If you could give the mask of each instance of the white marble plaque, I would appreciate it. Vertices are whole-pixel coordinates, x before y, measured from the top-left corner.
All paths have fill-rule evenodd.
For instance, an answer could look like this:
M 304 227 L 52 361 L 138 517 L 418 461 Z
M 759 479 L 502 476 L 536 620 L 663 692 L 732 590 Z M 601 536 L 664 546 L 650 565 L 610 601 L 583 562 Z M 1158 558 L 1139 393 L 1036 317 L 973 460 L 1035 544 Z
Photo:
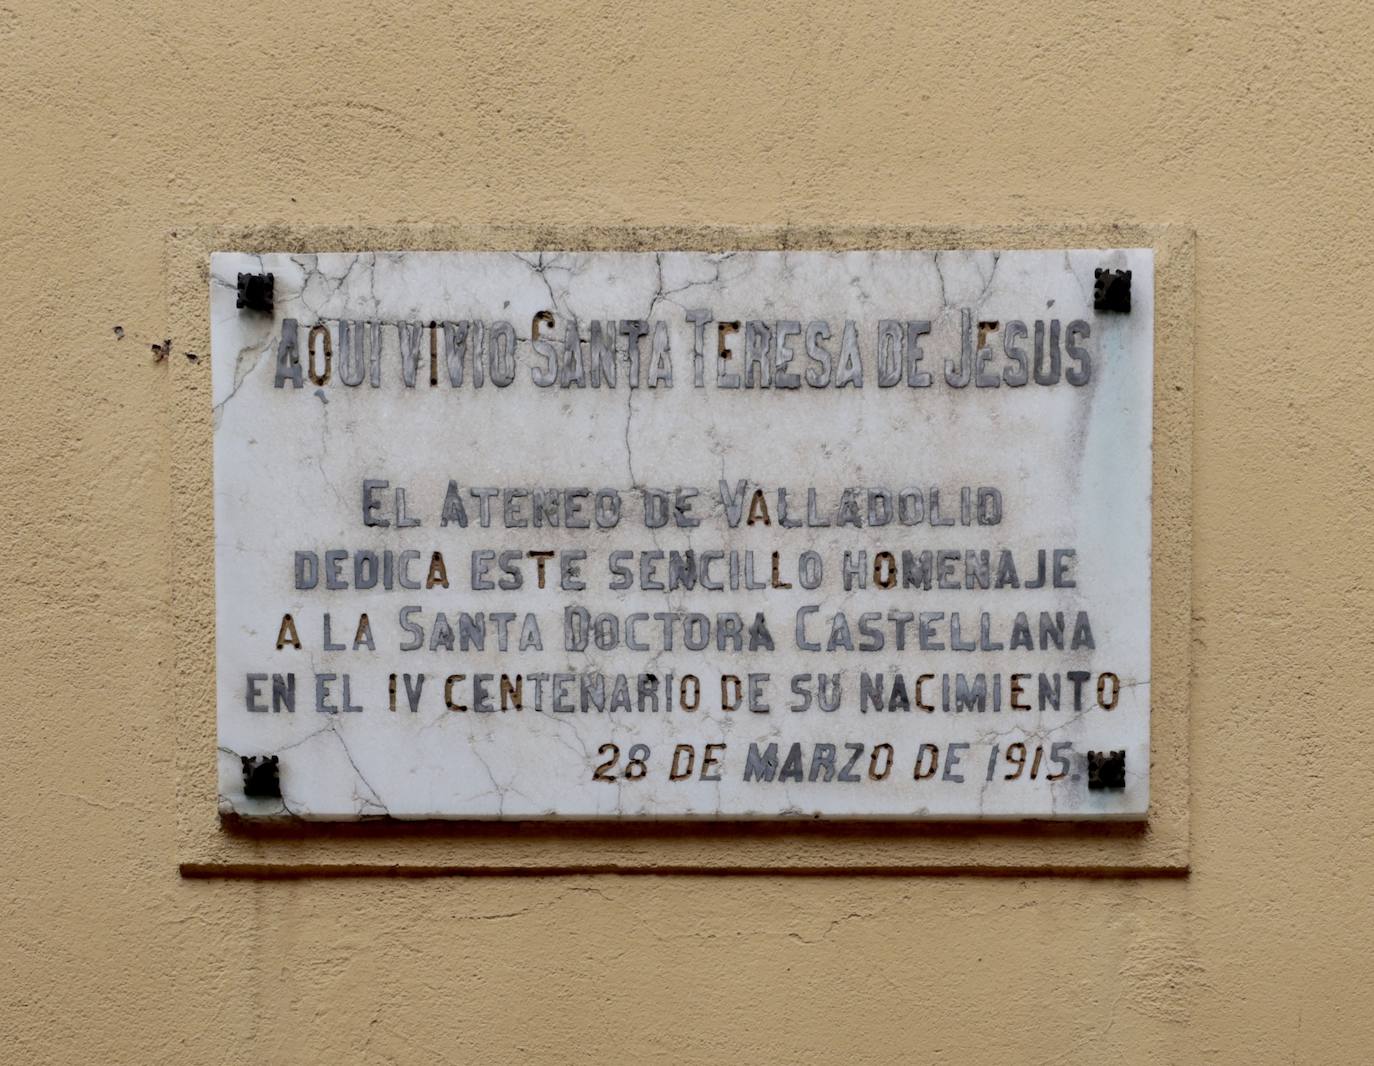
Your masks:
M 551 818 L 1142 819 L 1149 785 L 1153 257 L 1149 249 L 1016 251 L 215 254 L 211 267 L 220 810 L 246 817 L 538 819 Z M 1129 270 L 1129 309 L 1095 310 L 1096 270 Z M 239 275 L 272 274 L 273 309 L 237 307 Z

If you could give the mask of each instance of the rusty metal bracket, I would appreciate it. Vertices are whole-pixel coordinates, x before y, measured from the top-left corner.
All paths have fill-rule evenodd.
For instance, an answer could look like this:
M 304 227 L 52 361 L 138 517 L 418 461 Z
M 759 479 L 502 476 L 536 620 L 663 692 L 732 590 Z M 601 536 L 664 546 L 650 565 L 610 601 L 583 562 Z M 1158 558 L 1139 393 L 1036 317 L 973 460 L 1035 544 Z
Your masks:
M 1095 280 L 1094 289 L 1094 310 L 1127 313 L 1131 312 L 1131 271 L 1099 268 L 1094 271 Z
M 262 757 L 241 757 L 245 795 L 250 798 L 269 799 L 282 799 L 279 777 L 279 758 L 275 755 Z
M 239 273 L 237 277 L 237 292 L 236 307 L 241 310 L 247 310 L 269 314 L 274 312 L 274 275 L 270 273 L 261 274 Z
M 1124 750 L 1108 752 L 1091 751 L 1087 752 L 1088 786 L 1090 790 L 1111 789 L 1115 790 L 1124 789 L 1126 785 L 1125 773 L 1126 755 Z

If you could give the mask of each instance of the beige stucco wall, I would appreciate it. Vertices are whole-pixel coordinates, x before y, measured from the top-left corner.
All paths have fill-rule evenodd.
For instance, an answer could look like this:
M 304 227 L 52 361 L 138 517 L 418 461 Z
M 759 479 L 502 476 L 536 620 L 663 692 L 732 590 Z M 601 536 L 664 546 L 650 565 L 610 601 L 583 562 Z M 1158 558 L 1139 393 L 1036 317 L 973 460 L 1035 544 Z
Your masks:
M 0 634 L 0 863 L 0 1061 L 91 1063 L 494 1061 L 822 1061 L 1364 1063 L 1374 1058 L 1374 923 L 1368 684 L 1374 599 L 1365 562 L 1374 503 L 1369 324 L 1372 167 L 1371 15 L 1363 3 L 982 4 L 622 4 L 56 3 L 0 5 L 0 329 L 6 342 L 0 379 Z M 149 349 L 169 335 L 166 233 L 180 225 L 474 223 L 589 225 L 1179 223 L 1197 230 L 1191 752 L 1191 874 L 1181 877 L 672 877 L 183 879 L 178 869 L 172 611 L 173 376 Z

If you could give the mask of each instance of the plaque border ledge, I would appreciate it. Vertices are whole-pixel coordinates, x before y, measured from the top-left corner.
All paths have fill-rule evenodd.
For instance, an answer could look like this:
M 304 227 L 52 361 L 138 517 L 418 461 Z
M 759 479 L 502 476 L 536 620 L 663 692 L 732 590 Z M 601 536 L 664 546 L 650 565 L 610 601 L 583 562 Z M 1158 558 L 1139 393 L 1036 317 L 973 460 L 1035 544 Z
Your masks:
M 429 225 L 257 226 L 178 226 L 166 234 L 164 274 L 169 330 L 179 352 L 207 353 L 204 358 L 169 358 L 170 522 L 166 551 L 170 573 L 172 623 L 163 660 L 170 675 L 176 770 L 176 860 L 183 876 L 544 875 L 595 873 L 829 875 L 981 874 L 985 875 L 1174 876 L 1189 872 L 1189 706 L 1192 641 L 1192 477 L 1194 364 L 1194 230 L 1178 224 L 854 225 L 733 227 L 474 224 Z M 778 250 L 1041 250 L 1147 247 L 1155 252 L 1151 636 L 1151 799 L 1145 822 L 906 822 L 849 820 L 754 822 L 472 822 L 253 823 L 219 816 L 217 800 L 214 593 L 213 462 L 208 308 L 210 252 Z

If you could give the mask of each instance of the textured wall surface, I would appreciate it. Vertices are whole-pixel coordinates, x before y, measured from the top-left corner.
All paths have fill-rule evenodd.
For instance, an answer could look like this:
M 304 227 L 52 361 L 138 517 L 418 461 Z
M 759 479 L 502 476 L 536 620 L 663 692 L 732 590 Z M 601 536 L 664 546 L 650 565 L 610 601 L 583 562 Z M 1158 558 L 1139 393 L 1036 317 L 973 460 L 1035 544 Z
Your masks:
M 1374 508 L 1367 305 L 1374 183 L 1369 11 L 1360 3 L 980 4 L 631 4 L 41 3 L 0 4 L 0 322 L 6 341 L 0 415 L 3 734 L 0 1034 L 5 1062 L 90 1063 L 709 1060 L 824 1061 L 1363 1063 L 1374 1057 L 1374 916 L 1368 760 L 1371 587 L 1363 560 Z M 168 336 L 164 236 L 179 224 L 366 224 L 472 221 L 592 224 L 1179 222 L 1197 228 L 1191 876 L 1170 878 L 623 877 L 252 880 L 181 879 L 176 872 L 170 596 L 172 424 L 168 370 L 149 349 Z

